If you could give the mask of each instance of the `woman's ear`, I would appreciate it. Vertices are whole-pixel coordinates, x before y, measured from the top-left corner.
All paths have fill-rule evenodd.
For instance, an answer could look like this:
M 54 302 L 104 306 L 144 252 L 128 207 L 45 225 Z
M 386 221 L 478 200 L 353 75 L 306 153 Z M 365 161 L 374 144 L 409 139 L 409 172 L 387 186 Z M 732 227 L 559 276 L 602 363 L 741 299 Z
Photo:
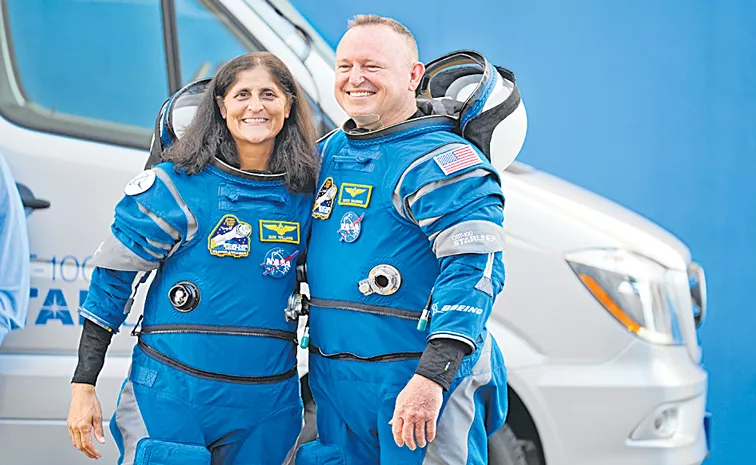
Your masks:
M 220 113 L 224 120 L 226 119 L 227 113 L 224 103 L 222 98 L 218 97 L 216 97 L 216 102 L 219 108 Z

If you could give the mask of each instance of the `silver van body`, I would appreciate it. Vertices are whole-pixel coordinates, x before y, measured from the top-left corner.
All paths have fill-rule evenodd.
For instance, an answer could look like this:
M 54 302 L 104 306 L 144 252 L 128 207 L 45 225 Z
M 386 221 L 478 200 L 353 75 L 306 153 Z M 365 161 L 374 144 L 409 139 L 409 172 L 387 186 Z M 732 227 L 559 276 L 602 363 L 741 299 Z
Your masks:
M 508 424 L 525 454 L 517 464 L 580 465 L 690 465 L 702 463 L 708 452 L 705 418 L 707 382 L 695 329 L 705 307 L 705 282 L 686 245 L 657 225 L 603 198 L 517 162 L 501 173 L 507 201 L 506 289 L 496 302 L 490 326 L 507 360 L 512 402 Z M 3 0 L 0 15 L 0 148 L 18 181 L 52 206 L 32 212 L 28 219 L 32 252 L 32 292 L 27 327 L 11 334 L 0 348 L 0 462 L 9 465 L 60 465 L 89 463 L 71 444 L 65 425 L 81 323 L 75 309 L 85 299 L 91 267 L 87 263 L 109 226 L 124 185 L 145 165 L 151 128 L 88 114 L 70 114 L 37 99 L 28 62 L 22 61 L 25 24 L 18 1 Z M 214 25 L 225 40 L 236 40 L 241 50 L 269 49 L 284 60 L 314 103 L 324 128 L 346 118 L 333 97 L 333 53 L 287 2 L 275 1 L 278 11 L 262 0 L 199 0 L 112 2 L 82 0 L 76 8 L 92 8 L 92 14 L 118 16 L 122 11 L 107 8 L 149 8 L 163 42 L 169 88 L 207 74 L 233 55 L 207 38 L 197 68 L 181 78 L 179 52 L 196 46 L 181 29 L 205 21 Z M 115 337 L 97 387 L 106 423 L 112 414 L 134 342 L 129 333 L 141 310 L 142 294 L 121 333 Z M 631 326 L 611 303 L 614 293 L 602 294 L 593 284 L 623 274 L 631 277 L 614 290 L 630 299 L 633 288 L 640 297 L 636 310 L 641 326 Z M 68 2 L 54 0 L 59 10 L 45 10 L 51 24 L 63 26 Z M 107 443 L 100 447 L 105 463 L 114 463 L 118 453 L 106 427 Z M 637 289 L 652 275 L 660 278 L 648 287 L 657 293 L 650 297 Z M 58 80 L 56 92 L 67 93 L 67 80 Z M 306 373 L 306 359 L 302 356 L 301 373 Z M 77 47 L 97 46 L 82 40 Z M 691 297 L 691 282 L 700 297 Z M 132 86 L 143 86 L 143 80 L 135 79 Z

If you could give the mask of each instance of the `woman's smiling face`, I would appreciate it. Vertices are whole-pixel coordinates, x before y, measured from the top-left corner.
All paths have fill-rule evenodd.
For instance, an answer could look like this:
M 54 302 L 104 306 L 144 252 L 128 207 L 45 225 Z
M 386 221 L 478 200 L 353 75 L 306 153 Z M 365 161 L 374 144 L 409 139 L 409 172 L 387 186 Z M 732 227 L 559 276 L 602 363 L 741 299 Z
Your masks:
M 235 82 L 229 89 L 223 99 L 219 101 L 220 110 L 228 128 L 236 142 L 238 148 L 250 144 L 273 144 L 277 135 L 283 127 L 285 120 L 289 116 L 291 108 L 288 96 L 278 85 L 270 73 L 262 66 L 257 66 L 252 69 L 240 72 Z

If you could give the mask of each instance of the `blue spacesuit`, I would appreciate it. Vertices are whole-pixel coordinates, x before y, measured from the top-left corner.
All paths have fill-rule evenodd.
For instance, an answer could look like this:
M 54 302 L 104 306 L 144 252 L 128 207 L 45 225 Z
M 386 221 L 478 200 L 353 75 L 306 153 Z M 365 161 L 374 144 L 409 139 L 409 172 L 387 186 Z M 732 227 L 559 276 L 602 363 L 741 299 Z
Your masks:
M 137 286 L 156 270 L 148 292 L 130 372 L 122 390 L 110 428 L 122 453 L 118 463 L 153 464 L 181 463 L 189 465 L 230 463 L 281 464 L 295 443 L 302 424 L 302 409 L 296 365 L 296 323 L 285 320 L 283 310 L 295 286 L 297 257 L 304 252 L 310 221 L 312 195 L 292 194 L 284 187 L 283 175 L 242 172 L 216 159 L 197 174 L 190 177 L 169 162 L 161 163 L 135 177 L 125 188 L 125 195 L 116 208 L 110 236 L 92 257 L 95 267 L 88 296 L 80 311 L 84 317 L 115 333 L 128 314 Z
M 359 132 L 351 122 L 322 140 L 318 147 L 324 158 L 312 214 L 314 218 L 306 263 L 309 287 L 310 383 L 317 408 L 318 441 L 299 447 L 297 464 L 487 464 L 487 438 L 504 424 L 507 410 L 506 373 L 500 349 L 485 327 L 496 295 L 503 289 L 504 201 L 498 173 L 486 155 L 468 140 L 454 133 L 461 119 L 432 113 L 376 131 Z M 413 450 L 395 445 L 390 424 L 397 396 L 411 378 L 428 341 L 440 338 L 454 339 L 468 345 L 471 354 L 465 357 L 444 398 L 436 439 L 425 448 Z M 476 98 L 488 98 L 497 79 L 489 65 Z M 482 113 L 485 102 L 471 100 L 460 118 L 469 121 Z M 437 111 L 443 102 L 431 103 Z

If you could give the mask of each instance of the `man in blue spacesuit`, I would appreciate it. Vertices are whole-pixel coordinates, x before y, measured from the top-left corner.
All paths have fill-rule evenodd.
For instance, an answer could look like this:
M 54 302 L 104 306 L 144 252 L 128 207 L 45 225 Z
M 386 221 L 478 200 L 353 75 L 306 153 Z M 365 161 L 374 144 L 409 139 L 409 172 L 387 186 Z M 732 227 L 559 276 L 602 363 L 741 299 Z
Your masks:
M 504 425 L 507 408 L 505 364 L 497 345 L 485 327 L 494 301 L 504 284 L 504 200 L 498 174 L 483 151 L 490 143 L 490 137 L 477 146 L 452 131 L 475 126 L 496 83 L 495 69 L 484 63 L 482 78 L 487 81 L 466 100 L 438 99 L 418 105 L 415 94 L 419 86 L 433 96 L 432 87 L 448 87 L 441 77 L 428 81 L 412 34 L 396 20 L 371 15 L 355 17 L 337 49 L 335 95 L 351 119 L 342 127 L 322 139 L 317 148 L 324 158 L 312 213 L 313 223 L 307 259 L 310 313 L 309 317 L 310 383 L 317 408 L 318 440 L 300 447 L 297 464 L 487 464 L 487 437 Z M 449 59 L 447 70 L 452 70 L 462 61 Z M 513 111 L 500 106 L 497 112 Z

